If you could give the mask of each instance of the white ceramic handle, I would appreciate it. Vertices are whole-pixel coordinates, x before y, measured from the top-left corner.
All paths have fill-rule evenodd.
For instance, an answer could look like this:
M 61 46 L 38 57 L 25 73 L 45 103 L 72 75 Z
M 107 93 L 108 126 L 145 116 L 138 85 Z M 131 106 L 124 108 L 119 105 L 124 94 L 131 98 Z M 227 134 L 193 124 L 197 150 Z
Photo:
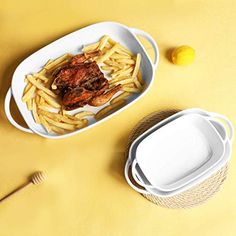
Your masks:
M 10 103 L 12 95 L 12 92 L 10 87 L 6 95 L 4 105 L 5 113 L 7 117 L 11 124 L 20 130 L 28 133 L 34 133 L 28 128 L 26 128 L 18 124 L 13 118 L 11 114 L 10 107 Z
M 226 124 L 229 130 L 228 137 L 230 142 L 232 143 L 234 136 L 234 128 L 232 124 L 227 117 L 226 117 L 222 115 L 217 113 L 212 112 L 209 114 L 213 117 L 224 121 L 223 125 L 225 126 L 225 124 Z
M 129 177 L 129 171 L 131 164 L 132 163 L 128 160 L 126 163 L 124 172 L 127 183 L 136 191 L 143 194 L 150 194 L 150 193 L 143 189 L 139 188 L 133 184 Z
M 209 116 L 210 117 L 206 117 L 211 124 L 214 128 L 216 132 L 220 135 L 221 139 L 224 144 L 224 146 L 227 141 L 228 140 L 229 140 L 227 136 L 227 132 L 224 125 L 217 119 L 215 117 Z M 218 131 L 217 126 L 216 128 L 216 124 L 219 125 L 220 125 L 221 129 L 222 127 L 223 133 Z
M 150 185 L 144 183 L 140 181 L 141 178 L 137 173 L 136 167 L 137 163 L 136 159 L 135 159 L 132 164 L 131 167 L 131 172 L 134 179 L 139 185 L 146 188 L 146 187 L 151 188 L 154 186 Z
M 139 35 L 147 39 L 151 44 L 153 48 L 155 56 L 153 66 L 154 69 L 156 69 L 159 59 L 159 52 L 158 47 L 154 39 L 147 33 L 146 32 L 139 29 L 133 28 L 131 28 L 131 30 L 135 35 Z

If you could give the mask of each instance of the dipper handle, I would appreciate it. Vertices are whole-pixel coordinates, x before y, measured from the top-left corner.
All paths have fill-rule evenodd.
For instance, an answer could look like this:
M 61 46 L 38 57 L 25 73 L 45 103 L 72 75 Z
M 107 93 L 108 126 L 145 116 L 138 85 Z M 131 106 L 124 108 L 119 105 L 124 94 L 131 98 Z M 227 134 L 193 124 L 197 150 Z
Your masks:
M 46 178 L 45 174 L 41 171 L 37 171 L 39 172 L 35 172 L 30 178 L 29 181 L 22 185 L 17 188 L 6 195 L 2 198 L 0 199 L 0 203 L 1 203 L 8 198 L 14 194 L 21 191 L 22 190 L 28 186 L 33 185 L 31 184 L 37 185 L 42 183 Z

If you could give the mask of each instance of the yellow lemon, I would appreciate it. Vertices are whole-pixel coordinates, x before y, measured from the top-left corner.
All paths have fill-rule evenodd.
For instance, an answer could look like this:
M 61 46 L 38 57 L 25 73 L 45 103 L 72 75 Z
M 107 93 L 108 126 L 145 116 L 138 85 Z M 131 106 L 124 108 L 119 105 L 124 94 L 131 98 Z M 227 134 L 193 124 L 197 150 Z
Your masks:
M 172 51 L 171 58 L 173 63 L 177 65 L 187 65 L 192 63 L 195 58 L 195 50 L 192 48 L 188 46 L 181 46 L 176 48 Z

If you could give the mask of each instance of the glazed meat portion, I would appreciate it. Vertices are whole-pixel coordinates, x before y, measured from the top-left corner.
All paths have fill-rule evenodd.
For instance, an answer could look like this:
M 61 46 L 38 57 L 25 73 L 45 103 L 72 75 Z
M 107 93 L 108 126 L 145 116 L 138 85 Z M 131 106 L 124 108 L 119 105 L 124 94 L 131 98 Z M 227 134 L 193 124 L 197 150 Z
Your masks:
M 96 79 L 98 78 L 93 78 L 93 79 L 85 81 L 78 86 L 73 88 L 69 88 L 67 89 L 62 97 L 62 102 L 65 107 L 67 110 L 71 110 L 79 107 L 83 107 L 84 105 L 88 104 L 91 99 L 96 97 L 102 94 L 108 87 L 108 81 L 104 78 Z
M 105 98 L 111 98 L 114 94 L 120 90 L 120 86 L 115 89 L 110 90 L 112 91 L 107 90 L 109 87 L 108 80 L 104 76 L 99 67 L 95 62 L 88 61 L 86 57 L 82 54 L 73 57 L 69 63 L 53 73 L 54 79 L 53 86 L 55 94 L 60 94 L 62 99 L 62 103 L 66 110 L 71 110 L 76 108 L 81 107 L 87 104 L 94 106 L 98 106 L 103 105 L 101 101 L 107 102 L 109 100 Z
M 81 64 L 80 64 L 73 66 L 68 65 L 60 70 L 56 75 L 56 77 L 53 84 L 57 86 L 57 88 L 61 93 L 65 89 L 69 87 L 70 88 L 74 88 L 79 86 L 88 85 L 92 89 L 91 85 L 94 84 L 95 86 L 99 84 L 99 80 L 101 79 L 103 81 L 105 79 L 103 74 L 100 70 L 98 66 L 95 62 L 89 62 Z M 89 81 L 93 81 L 94 82 L 89 82 Z

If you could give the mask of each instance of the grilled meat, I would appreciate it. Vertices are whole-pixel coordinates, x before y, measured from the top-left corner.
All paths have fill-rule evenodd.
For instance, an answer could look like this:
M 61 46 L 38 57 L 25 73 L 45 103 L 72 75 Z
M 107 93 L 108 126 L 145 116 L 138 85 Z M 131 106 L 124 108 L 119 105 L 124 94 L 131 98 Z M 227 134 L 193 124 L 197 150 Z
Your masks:
M 82 83 L 85 83 L 90 80 L 99 79 L 104 79 L 104 75 L 103 74 L 100 70 L 98 66 L 95 62 L 89 62 L 81 64 L 80 64 L 73 66 L 68 65 L 60 70 L 56 75 L 56 77 L 53 84 L 57 86 L 57 88 L 61 91 L 68 87 L 73 88 L 78 87 L 76 86 L 81 86 Z
M 92 106 L 100 106 L 108 102 L 114 95 L 116 93 L 121 90 L 121 85 L 118 85 L 116 86 L 105 93 L 104 93 L 100 95 L 98 95 L 92 98 L 88 101 L 88 104 Z
M 120 90 L 120 86 L 110 91 L 105 92 L 109 87 L 108 81 L 100 70 L 96 62 L 89 61 L 87 57 L 83 54 L 74 56 L 68 64 L 59 69 L 53 73 L 54 79 L 53 85 L 55 89 L 55 93 L 62 95 L 62 103 L 66 110 L 71 110 L 76 108 L 81 107 L 87 104 L 94 106 L 99 106 L 105 104 L 114 94 Z

